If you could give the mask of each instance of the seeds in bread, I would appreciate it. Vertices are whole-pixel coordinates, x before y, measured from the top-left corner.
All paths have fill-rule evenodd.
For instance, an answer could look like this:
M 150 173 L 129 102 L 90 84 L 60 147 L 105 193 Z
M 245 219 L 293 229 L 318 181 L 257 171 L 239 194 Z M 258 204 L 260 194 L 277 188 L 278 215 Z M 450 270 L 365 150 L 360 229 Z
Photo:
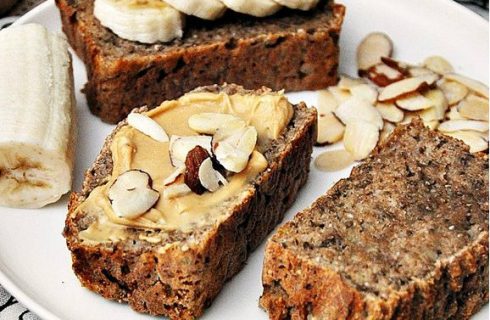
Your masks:
M 87 172 L 81 193 L 72 193 L 64 234 L 69 248 L 72 253 L 73 269 L 83 285 L 109 299 L 126 302 L 136 311 L 149 313 L 153 315 L 165 315 L 173 319 L 193 319 L 201 314 L 219 292 L 226 281 L 243 267 L 247 257 L 283 217 L 285 210 L 291 206 L 300 187 L 306 182 L 313 143 L 316 138 L 316 112 L 303 104 L 295 105 L 293 118 L 281 136 L 265 148 L 264 154 L 269 166 L 246 189 L 243 196 L 228 205 L 229 217 L 214 225 L 208 225 L 190 233 L 140 230 L 132 228 L 128 229 L 128 238 L 124 241 L 91 245 L 80 241 L 79 234 L 90 226 L 96 217 L 89 212 L 77 212 L 77 208 L 97 186 L 105 184 L 112 171 L 111 142 L 116 132 L 126 125 L 123 121 L 108 138 L 102 151 L 92 167 Z M 233 84 L 222 87 L 216 86 L 198 89 L 202 91 L 215 92 L 223 91 L 229 94 L 247 93 L 261 95 L 270 91 L 264 89 L 248 91 Z M 158 237 L 158 243 L 152 241 Z
M 350 177 L 340 181 L 308 208 L 278 230 L 267 244 L 263 274 L 264 292 L 260 302 L 272 319 L 467 319 L 488 302 L 488 155 L 471 154 L 462 142 L 425 128 L 419 119 L 412 124 L 398 127 L 388 141 L 359 166 L 354 168 Z
M 338 41 L 345 8 L 325 0 L 320 2 L 316 8 L 307 12 L 284 9 L 272 16 L 260 19 L 228 11 L 220 20 L 209 22 L 188 16 L 186 30 L 183 37 L 167 44 L 146 45 L 121 39 L 102 26 L 93 15 L 93 0 L 56 0 L 62 19 L 63 29 L 70 43 L 87 67 L 88 81 L 84 89 L 91 111 L 107 122 L 116 123 L 121 120 L 136 106 L 156 106 L 162 101 L 176 98 L 197 87 L 217 83 L 239 83 L 247 88 L 258 88 L 265 86 L 278 90 L 298 91 L 319 89 L 337 83 Z

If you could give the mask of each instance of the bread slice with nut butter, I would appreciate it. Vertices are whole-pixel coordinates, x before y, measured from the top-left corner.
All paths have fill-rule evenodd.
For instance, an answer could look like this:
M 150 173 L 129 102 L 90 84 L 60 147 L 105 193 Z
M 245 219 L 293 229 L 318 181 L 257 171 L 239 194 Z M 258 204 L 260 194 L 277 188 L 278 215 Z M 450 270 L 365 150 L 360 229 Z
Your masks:
M 177 100 L 169 101 L 148 112 L 144 109 L 131 113 L 127 120 L 121 122 L 107 140 L 100 154 L 91 168 L 87 171 L 81 192 L 72 194 L 64 234 L 72 254 L 73 268 L 83 286 L 109 299 L 128 303 L 134 310 L 155 315 L 164 315 L 172 319 L 193 319 L 201 315 L 227 281 L 243 267 L 247 257 L 282 219 L 287 208 L 292 205 L 301 186 L 306 182 L 312 148 L 316 138 L 316 110 L 306 108 L 305 104 L 291 105 L 283 95 L 265 88 L 253 92 L 234 85 L 214 86 L 197 88 Z

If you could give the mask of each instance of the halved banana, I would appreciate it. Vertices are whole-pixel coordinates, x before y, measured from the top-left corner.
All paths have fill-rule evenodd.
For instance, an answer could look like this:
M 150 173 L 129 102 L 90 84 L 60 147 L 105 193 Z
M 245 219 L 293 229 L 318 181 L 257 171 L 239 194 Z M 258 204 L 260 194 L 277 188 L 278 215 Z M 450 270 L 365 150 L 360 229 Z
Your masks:
M 230 9 L 234 11 L 258 17 L 263 17 L 271 15 L 279 11 L 282 7 L 279 3 L 272 0 L 220 0 Z
M 176 9 L 186 14 L 196 16 L 203 19 L 210 20 L 214 20 L 222 16 L 226 10 L 226 6 L 222 2 L 218 0 L 165 0 L 168 4 L 172 6 Z
M 297 9 L 306 11 L 311 9 L 315 7 L 318 4 L 319 0 L 273 0 L 281 5 L 292 9 Z
M 0 68 L 2 75 L 9 75 L 0 84 L 0 118 L 2 123 L 0 127 L 0 205 L 13 207 L 38 208 L 56 201 L 71 188 L 74 146 L 74 112 L 75 102 L 71 62 L 66 41 L 61 37 L 51 34 L 41 25 L 30 24 L 8 28 L 0 32 Z
M 110 29 L 120 37 L 128 40 L 146 43 L 167 42 L 182 37 L 183 33 L 184 18 L 183 14 L 169 5 L 165 2 L 160 0 L 95 0 L 94 7 L 94 16 L 100 21 L 102 25 Z

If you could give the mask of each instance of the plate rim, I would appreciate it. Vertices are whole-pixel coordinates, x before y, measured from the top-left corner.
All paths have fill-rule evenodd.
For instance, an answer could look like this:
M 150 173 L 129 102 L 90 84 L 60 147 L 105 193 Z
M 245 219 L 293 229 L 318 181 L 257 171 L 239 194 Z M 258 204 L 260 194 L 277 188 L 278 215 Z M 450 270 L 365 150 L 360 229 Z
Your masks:
M 29 293 L 26 292 L 0 268 L 0 283 L 5 289 L 10 294 L 19 302 L 24 305 L 27 309 L 43 319 L 52 320 L 62 320 L 61 318 L 34 300 Z M 437 6 L 447 6 L 452 7 L 453 10 L 457 10 L 460 14 L 464 14 L 467 18 L 473 20 L 474 24 L 478 24 L 478 28 L 485 28 L 488 33 L 489 21 L 475 12 L 464 6 L 452 0 L 431 0 L 437 2 Z M 45 11 L 50 10 L 52 6 L 56 7 L 55 0 L 47 0 L 23 15 L 11 25 L 14 26 L 29 23 L 29 20 L 41 14 Z M 337 2 L 342 3 L 342 0 L 337 0 Z M 4 263 L 5 266 L 8 266 Z

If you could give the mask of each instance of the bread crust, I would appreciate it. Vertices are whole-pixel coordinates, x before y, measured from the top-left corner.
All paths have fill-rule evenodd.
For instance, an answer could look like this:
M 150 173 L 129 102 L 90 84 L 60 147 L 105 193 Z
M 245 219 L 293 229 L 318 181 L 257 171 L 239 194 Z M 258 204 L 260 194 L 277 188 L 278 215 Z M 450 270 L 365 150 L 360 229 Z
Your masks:
M 319 21 L 314 24 L 305 18 L 306 13 L 283 10 L 282 18 L 272 18 L 261 19 L 260 26 L 254 34 L 243 32 L 235 37 L 231 35 L 241 31 L 233 21 L 237 19 L 247 26 L 241 28 L 250 28 L 256 19 L 229 12 L 223 18 L 209 26 L 190 17 L 187 25 L 185 39 L 168 44 L 149 45 L 145 46 L 120 39 L 100 25 L 91 12 L 93 0 L 55 0 L 61 14 L 63 29 L 71 45 L 87 66 L 88 82 L 84 89 L 91 111 L 105 122 L 116 123 L 124 118 L 134 106 L 155 106 L 162 101 L 176 98 L 188 91 L 200 86 L 226 83 L 238 83 L 251 90 L 265 86 L 277 90 L 298 91 L 320 89 L 336 83 L 339 51 L 338 40 L 345 9 L 342 5 L 333 5 L 331 10 L 327 0 L 312 13 L 311 19 Z M 296 28 L 288 24 L 295 19 L 301 21 Z M 117 50 L 112 50 L 108 43 L 124 49 L 122 53 Z M 300 18 L 287 20 L 288 16 L 295 14 Z M 192 42 L 193 35 L 200 41 Z
M 313 319 L 431 319 L 468 319 L 488 302 L 488 232 L 483 232 L 478 240 L 456 255 L 452 260 L 444 261 L 437 265 L 431 277 L 423 282 L 413 283 L 387 300 L 366 301 L 360 292 L 344 281 L 340 275 L 328 269 L 322 268 L 308 260 L 302 259 L 293 252 L 284 248 L 276 242 L 269 242 L 266 249 L 263 276 L 264 291 L 260 301 L 261 306 L 268 312 L 271 320 L 290 319 L 294 320 L 307 319 L 316 314 L 322 314 Z M 278 266 L 289 266 L 289 268 L 278 268 Z
M 438 137 L 440 142 L 433 145 L 452 144 L 459 154 L 461 161 L 476 161 L 477 165 L 470 167 L 484 169 L 486 164 L 486 172 L 481 173 L 478 180 L 468 180 L 468 185 L 479 186 L 482 190 L 473 190 L 481 199 L 478 203 L 478 217 L 454 213 L 453 217 L 448 217 L 453 222 L 460 216 L 464 217 L 461 226 L 469 225 L 467 221 L 472 221 L 474 230 L 480 230 L 465 246 L 455 244 L 451 255 L 435 260 L 434 265 L 426 266 L 430 271 L 423 276 L 408 279 L 406 284 L 390 287 L 381 295 L 373 289 L 353 282 L 349 275 L 321 262 L 328 257 L 334 257 L 342 264 L 337 251 L 325 256 L 318 253 L 329 251 L 328 243 L 310 254 L 299 254 L 314 244 L 304 237 L 300 237 L 306 232 L 302 229 L 307 223 L 315 224 L 321 222 L 327 226 L 336 219 L 328 216 L 331 212 L 325 208 L 322 220 L 313 219 L 312 213 L 322 210 L 329 201 L 333 207 L 340 208 L 344 203 L 338 204 L 335 200 L 338 194 L 340 198 L 347 188 L 347 179 L 341 180 L 309 208 L 300 213 L 290 222 L 281 227 L 267 243 L 262 277 L 264 290 L 259 304 L 269 313 L 270 320 L 291 319 L 468 319 L 488 302 L 489 261 L 488 204 L 488 155 L 470 156 L 467 147 L 460 142 L 437 133 L 426 131 L 426 135 L 433 139 Z M 369 171 L 384 146 L 380 146 L 366 162 L 355 168 L 351 174 L 352 185 L 362 185 L 363 181 L 358 179 L 360 174 L 364 176 L 376 173 Z M 386 144 L 396 144 L 398 137 L 424 131 L 423 125 L 418 121 L 408 126 L 398 128 Z M 365 265 L 374 268 L 379 267 L 370 260 L 375 257 L 381 260 L 383 256 L 359 254 L 368 260 Z M 453 196 L 463 198 L 467 207 L 476 205 L 461 188 L 462 193 Z M 365 215 L 355 219 L 364 219 L 364 232 L 373 232 L 369 227 Z M 404 229 L 396 230 L 396 222 L 391 222 L 390 228 L 396 233 L 403 233 Z M 397 261 L 393 260 L 387 268 L 398 268 Z M 367 210 L 383 212 L 381 208 L 372 208 Z M 342 244 L 348 246 L 354 243 L 347 240 Z M 294 239 L 303 239 L 304 243 L 296 243 Z M 358 239 L 354 233 L 349 239 Z M 452 236 L 456 238 L 457 234 L 453 231 Z M 448 230 L 453 230 L 455 226 L 450 226 Z M 419 261 L 407 259 L 402 261 Z M 418 195 L 410 195 L 413 199 Z M 454 208 L 459 207 L 453 202 Z M 441 172 L 434 173 L 443 176 Z M 383 234 L 377 236 L 382 238 Z
M 294 106 L 295 114 L 285 133 L 269 147 L 265 155 L 269 163 L 268 167 L 254 182 L 255 187 L 242 202 L 233 207 L 233 213 L 222 223 L 207 230 L 201 241 L 187 250 L 182 250 L 180 246 L 171 247 L 163 253 L 157 250 L 163 245 L 140 241 L 136 238 L 113 244 L 88 245 L 78 241 L 77 234 L 89 224 L 84 215 L 75 215 L 74 211 L 95 187 L 104 183 L 113 168 L 109 146 L 114 135 L 125 123 L 121 123 L 107 139 L 102 151 L 91 169 L 87 170 L 81 193 L 72 193 L 64 233 L 68 247 L 72 253 L 73 269 L 83 286 L 109 299 L 127 303 L 136 311 L 157 315 L 164 315 L 174 319 L 193 319 L 201 315 L 227 281 L 243 267 L 248 256 L 263 240 L 266 236 L 283 218 L 285 212 L 293 203 L 301 186 L 305 183 L 308 175 L 310 158 L 316 135 L 316 111 L 301 104 Z M 197 89 L 209 91 L 224 91 L 231 94 L 245 91 L 241 87 L 230 85 L 222 87 L 216 86 Z M 268 89 L 261 89 L 253 92 L 259 94 L 268 93 Z

